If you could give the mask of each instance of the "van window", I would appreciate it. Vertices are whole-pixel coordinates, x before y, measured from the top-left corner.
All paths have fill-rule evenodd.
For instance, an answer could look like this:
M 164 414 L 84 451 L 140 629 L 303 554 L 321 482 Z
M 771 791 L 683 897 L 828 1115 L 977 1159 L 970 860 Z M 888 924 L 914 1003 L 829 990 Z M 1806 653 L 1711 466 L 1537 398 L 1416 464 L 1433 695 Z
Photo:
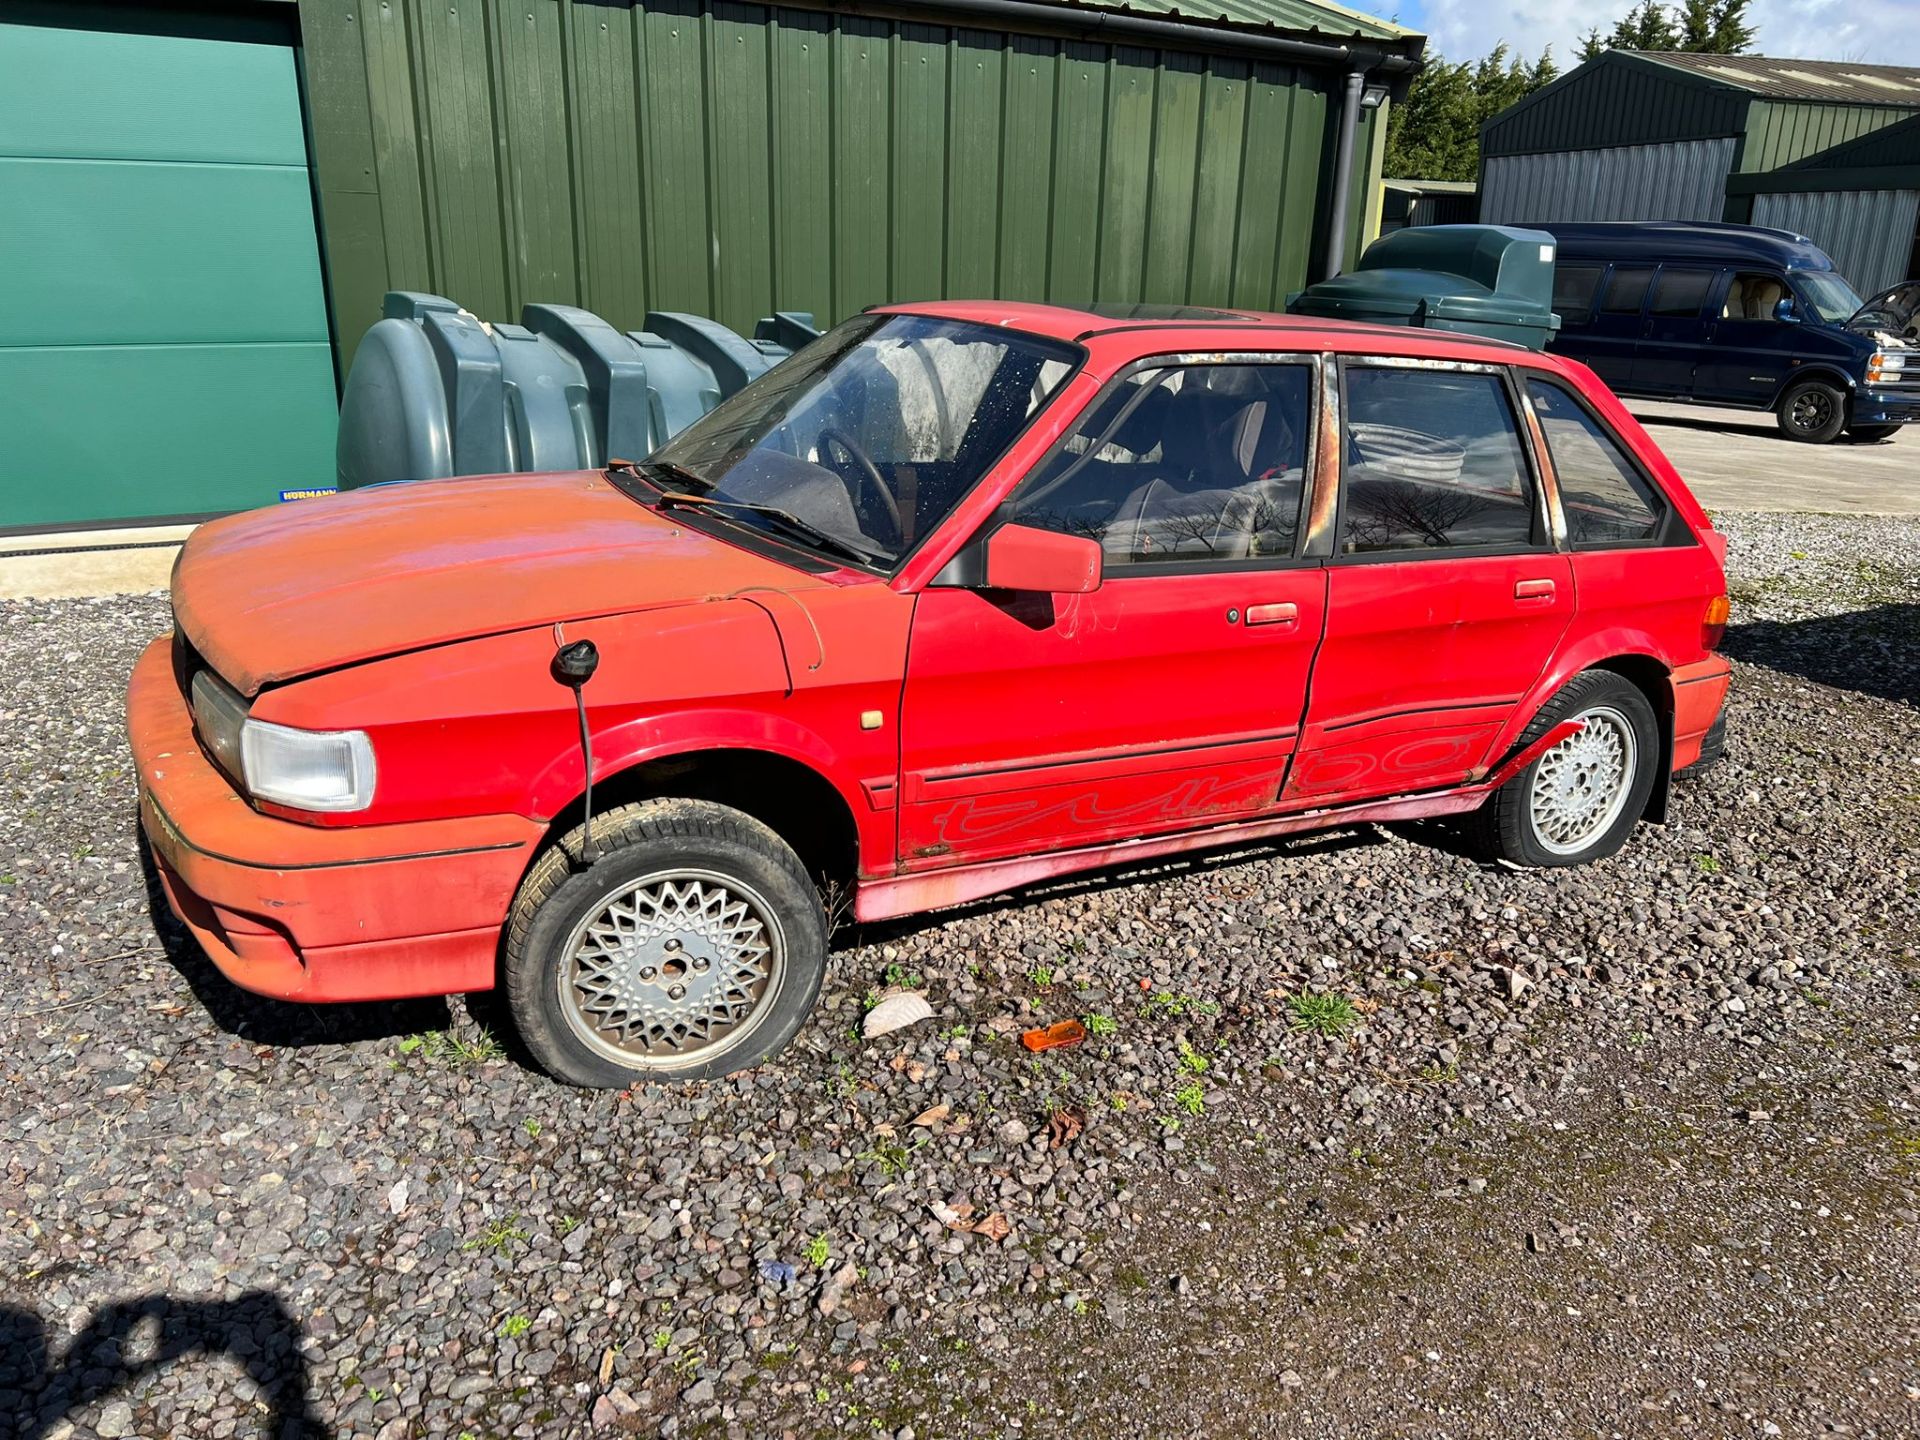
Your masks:
M 1686 318 L 1699 316 L 1714 276 L 1713 271 L 1666 268 L 1662 270 L 1655 290 L 1651 313 L 1656 316 Z
M 1654 271 L 1648 267 L 1615 268 L 1606 290 L 1602 308 L 1605 314 L 1638 314 L 1642 307 L 1646 292 Z
M 1354 364 L 1345 369 L 1347 412 L 1341 528 L 1342 553 L 1401 552 L 1432 553 L 1468 547 L 1531 548 L 1534 534 L 1533 486 L 1502 377 L 1488 373 Z
M 1605 268 L 1600 266 L 1562 266 L 1555 270 L 1552 309 L 1568 324 L 1583 324 L 1590 316 L 1599 280 Z
M 1567 391 L 1553 382 L 1529 377 L 1527 390 L 1543 430 L 1557 479 L 1570 542 L 1579 549 L 1648 541 L 1657 537 L 1665 507 L 1658 494 L 1627 457 L 1618 441 Z
M 1788 295 L 1784 281 L 1772 275 L 1750 272 L 1737 272 L 1730 281 L 1721 314 L 1724 320 L 1772 321 L 1777 303 Z

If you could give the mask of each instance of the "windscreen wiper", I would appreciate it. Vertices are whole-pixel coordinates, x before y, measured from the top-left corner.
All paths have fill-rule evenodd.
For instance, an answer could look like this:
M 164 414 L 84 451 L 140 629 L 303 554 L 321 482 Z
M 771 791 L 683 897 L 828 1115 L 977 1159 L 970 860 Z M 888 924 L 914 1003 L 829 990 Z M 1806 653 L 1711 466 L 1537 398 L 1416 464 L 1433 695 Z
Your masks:
M 641 475 L 656 489 L 663 492 L 668 488 L 652 476 L 652 472 L 669 477 L 683 487 L 696 487 L 701 491 L 711 490 L 713 482 L 690 467 L 671 461 L 644 460 L 640 461 L 617 461 L 610 464 L 609 469 L 618 468 L 627 472 Z
M 818 527 L 779 507 L 705 495 L 666 491 L 655 502 L 660 509 L 683 508 L 749 513 L 774 522 L 775 526 L 818 546 L 836 551 L 865 564 L 884 562 L 888 557 L 882 552 L 869 549 Z

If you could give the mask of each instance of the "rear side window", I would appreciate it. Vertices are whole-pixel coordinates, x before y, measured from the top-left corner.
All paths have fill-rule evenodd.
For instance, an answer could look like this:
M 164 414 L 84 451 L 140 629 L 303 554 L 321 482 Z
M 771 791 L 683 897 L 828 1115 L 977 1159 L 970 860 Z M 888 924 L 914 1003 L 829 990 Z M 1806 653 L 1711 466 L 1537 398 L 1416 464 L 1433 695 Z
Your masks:
M 1714 276 L 1713 271 L 1662 269 L 1655 291 L 1651 311 L 1652 315 L 1678 318 L 1699 317 Z
M 1654 273 L 1652 269 L 1643 267 L 1615 269 L 1606 289 L 1602 307 L 1605 314 L 1638 314 L 1641 310 L 1648 286 Z
M 1660 531 L 1666 506 L 1653 487 L 1630 461 L 1620 443 L 1572 395 L 1556 383 L 1530 377 L 1527 389 L 1546 439 L 1557 480 L 1570 541 L 1578 549 L 1654 540 Z
M 1560 265 L 1555 272 L 1552 309 L 1568 324 L 1584 324 L 1590 316 L 1603 267 Z
M 1499 375 L 1471 371 L 1355 365 L 1345 371 L 1347 417 L 1341 529 L 1341 552 L 1351 555 L 1384 552 L 1432 553 L 1465 548 L 1529 549 L 1535 533 L 1531 484 L 1506 387 Z

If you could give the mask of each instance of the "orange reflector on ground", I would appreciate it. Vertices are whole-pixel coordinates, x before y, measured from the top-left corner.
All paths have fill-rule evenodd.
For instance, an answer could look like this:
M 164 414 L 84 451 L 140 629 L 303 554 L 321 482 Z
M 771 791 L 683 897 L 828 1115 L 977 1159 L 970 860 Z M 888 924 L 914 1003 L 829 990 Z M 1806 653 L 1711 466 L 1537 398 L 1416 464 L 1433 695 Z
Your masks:
M 1079 1020 L 1067 1020 L 1043 1028 L 1028 1030 L 1022 1034 L 1022 1044 L 1028 1049 L 1035 1052 L 1078 1045 L 1085 1040 L 1087 1033 Z

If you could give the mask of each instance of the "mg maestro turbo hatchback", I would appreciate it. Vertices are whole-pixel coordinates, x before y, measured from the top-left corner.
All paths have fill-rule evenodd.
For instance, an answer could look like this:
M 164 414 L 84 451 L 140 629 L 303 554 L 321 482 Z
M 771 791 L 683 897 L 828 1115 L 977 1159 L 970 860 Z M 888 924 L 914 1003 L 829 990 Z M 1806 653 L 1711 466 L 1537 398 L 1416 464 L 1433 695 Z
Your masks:
M 1641 428 L 1579 363 L 1460 336 L 1201 310 L 1116 316 L 1045 306 L 955 303 L 879 309 L 840 325 L 641 461 L 601 471 L 399 484 L 221 520 L 194 532 L 172 580 L 176 628 L 139 661 L 127 702 L 144 829 L 171 906 L 239 986 L 300 1001 L 364 1000 L 503 988 L 530 1051 L 558 1078 L 590 1086 L 724 1074 L 774 1054 L 802 1024 L 823 980 L 831 909 L 870 921 L 948 906 L 1069 872 L 1336 825 L 1470 812 L 1492 851 L 1528 866 L 1563 866 L 1608 856 L 1663 808 L 1670 776 L 1715 752 L 1730 667 L 1714 653 L 1727 615 L 1722 539 Z

